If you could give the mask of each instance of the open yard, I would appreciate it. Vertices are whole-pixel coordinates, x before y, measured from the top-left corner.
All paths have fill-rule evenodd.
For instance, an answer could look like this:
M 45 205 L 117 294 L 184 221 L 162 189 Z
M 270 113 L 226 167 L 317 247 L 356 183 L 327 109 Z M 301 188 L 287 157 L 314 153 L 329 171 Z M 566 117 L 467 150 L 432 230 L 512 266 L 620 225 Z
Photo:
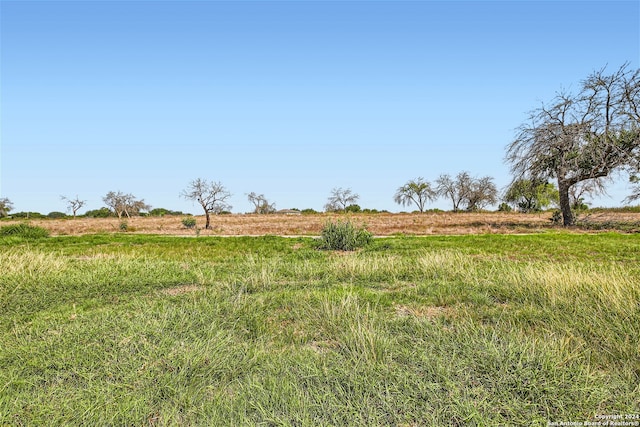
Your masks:
M 350 219 L 357 224 L 365 224 L 372 233 L 379 236 L 387 236 L 396 234 L 419 235 L 447 235 L 501 233 L 499 234 L 527 233 L 553 229 L 550 212 L 531 214 L 494 212 L 490 213 L 460 213 L 440 212 L 419 214 L 392 214 L 388 213 L 372 214 L 355 214 L 269 215 L 239 214 L 212 216 L 211 230 L 202 229 L 205 223 L 204 216 L 195 216 L 199 235 L 226 235 L 231 236 L 246 235 L 251 236 L 276 235 L 297 236 L 318 235 L 324 224 L 328 221 Z M 163 217 L 99 218 L 56 219 L 30 220 L 31 224 L 47 228 L 53 235 L 78 235 L 90 233 L 112 233 L 121 231 L 121 224 L 126 222 L 127 232 L 134 233 L 173 235 L 195 235 L 197 231 L 186 229 L 180 221 L 185 217 L 177 216 Z M 582 215 L 582 219 L 596 225 L 603 225 L 620 222 L 634 224 L 634 230 L 640 230 L 640 213 L 605 212 Z M 2 220 L 0 225 L 22 222 L 20 220 L 10 221 Z
M 635 423 L 640 413 L 640 239 L 637 234 L 584 234 L 549 231 L 530 235 L 399 236 L 377 239 L 364 250 L 346 253 L 316 250 L 316 241 L 308 237 L 180 237 L 124 233 L 43 238 L 35 240 L 7 237 L 0 239 L 0 425 L 503 425 L 545 425 L 558 422 L 596 422 L 614 415 Z M 312 234 L 313 228 L 270 232 L 280 234 Z M 177 217 L 164 226 L 186 235 Z M 227 224 L 221 225 L 215 220 L 225 234 L 245 234 Z M 312 217 L 291 217 L 300 227 Z M 394 234 L 392 225 L 377 234 Z M 143 228 L 134 218 L 129 226 Z

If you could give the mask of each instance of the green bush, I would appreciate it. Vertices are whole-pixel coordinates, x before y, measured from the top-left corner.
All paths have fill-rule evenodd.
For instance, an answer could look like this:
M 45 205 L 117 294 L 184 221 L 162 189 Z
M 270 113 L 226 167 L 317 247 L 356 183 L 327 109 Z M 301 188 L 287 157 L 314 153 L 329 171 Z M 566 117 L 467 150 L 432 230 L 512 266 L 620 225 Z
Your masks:
M 108 208 L 104 207 L 97 210 L 92 210 L 88 211 L 85 213 L 85 217 L 96 218 L 107 218 L 113 216 L 113 214 Z
M 555 210 L 554 212 L 553 210 L 552 216 L 549 220 L 553 223 L 551 224 L 557 225 L 561 224 L 563 220 L 562 212 L 559 210 Z
M 508 204 L 503 202 L 499 205 L 498 210 L 500 212 L 510 212 L 513 210 L 512 207 Z
M 42 219 L 46 216 L 38 212 L 18 212 L 11 214 L 12 219 L 13 218 L 17 218 L 24 219 L 22 218 L 29 219 Z
M 355 227 L 350 221 L 327 222 L 322 230 L 321 235 L 319 248 L 329 250 L 351 251 L 365 246 L 370 243 L 373 237 L 371 233 L 364 227 Z
M 175 215 L 183 215 L 183 212 L 179 211 L 175 211 L 163 208 L 156 208 L 149 211 L 149 215 L 151 216 L 155 216 L 162 217 L 166 215 L 172 216 Z
M 119 227 L 120 231 L 125 232 L 127 232 L 129 229 L 128 222 L 126 221 L 122 221 L 121 223 L 120 221 Z
M 26 224 L 14 224 L 6 226 L 0 228 L 0 236 L 8 236 L 19 237 L 27 239 L 36 239 L 49 237 L 49 231 L 41 227 L 33 226 Z
M 67 217 L 67 215 L 65 213 L 56 211 L 54 211 L 47 214 L 47 218 L 54 219 L 62 219 Z
M 187 218 L 183 218 L 181 222 L 185 228 L 191 229 L 195 228 L 196 224 L 196 219 L 192 217 L 185 217 Z

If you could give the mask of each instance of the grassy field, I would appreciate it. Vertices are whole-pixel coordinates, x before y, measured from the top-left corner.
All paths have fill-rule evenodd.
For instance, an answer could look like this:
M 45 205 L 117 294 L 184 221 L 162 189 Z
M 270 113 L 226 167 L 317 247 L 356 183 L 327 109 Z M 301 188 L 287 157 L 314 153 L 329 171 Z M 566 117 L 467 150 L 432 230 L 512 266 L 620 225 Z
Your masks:
M 640 415 L 640 239 L 637 234 L 548 232 L 534 235 L 400 236 L 377 239 L 366 249 L 350 253 L 319 251 L 313 238 L 253 237 L 187 237 L 140 235 L 127 233 L 53 237 L 34 240 L 0 237 L 0 425 L 460 425 L 546 425 L 550 422 L 596 422 L 603 415 Z
M 350 218 L 355 222 L 365 224 L 372 233 L 379 236 L 388 236 L 400 234 L 415 235 L 504 234 L 516 234 L 536 232 L 559 229 L 549 221 L 553 213 L 547 212 L 530 214 L 498 212 L 470 213 L 465 212 L 440 212 L 417 214 L 390 213 L 368 214 L 361 213 L 351 214 L 275 215 L 236 214 L 212 216 L 211 230 L 204 230 L 204 216 L 196 216 L 197 230 L 188 230 L 181 224 L 182 216 L 115 218 L 33 219 L 30 223 L 47 229 L 54 235 L 75 235 L 122 232 L 122 224 L 126 224 L 126 231 L 130 233 L 193 236 L 197 234 L 201 236 L 215 236 L 220 235 L 231 236 L 246 235 L 259 236 L 266 235 L 309 236 L 318 235 L 326 222 Z M 610 229 L 640 232 L 640 212 L 605 211 L 579 215 L 582 224 L 573 231 Z M 20 219 L 12 220 L 3 219 L 0 224 L 19 224 L 25 221 Z

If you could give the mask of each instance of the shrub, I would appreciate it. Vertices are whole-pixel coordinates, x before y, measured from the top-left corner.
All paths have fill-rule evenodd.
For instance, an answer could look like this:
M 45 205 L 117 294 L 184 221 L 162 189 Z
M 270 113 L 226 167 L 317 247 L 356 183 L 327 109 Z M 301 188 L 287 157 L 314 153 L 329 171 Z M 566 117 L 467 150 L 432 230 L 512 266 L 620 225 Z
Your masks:
M 38 212 L 18 212 L 10 215 L 13 218 L 38 219 L 42 219 L 46 216 Z
M 503 202 L 499 205 L 498 210 L 500 212 L 510 212 L 513 210 L 512 207 L 508 204 Z
M 319 248 L 322 249 L 332 250 L 351 251 L 363 247 L 371 242 L 373 235 L 363 227 L 356 227 L 349 221 L 342 222 L 339 221 L 335 222 L 327 222 L 322 230 Z
M 85 215 L 86 217 L 95 218 L 107 218 L 113 216 L 113 214 L 108 208 L 104 207 L 97 210 L 91 210 L 86 212 Z
M 120 231 L 125 232 L 127 232 L 129 228 L 128 223 L 127 221 L 122 221 L 121 223 L 120 221 L 119 227 Z
M 356 213 L 358 213 L 362 211 L 361 207 L 359 205 L 355 204 L 351 204 L 345 208 L 345 212 Z
M 156 216 L 161 217 L 167 215 L 173 216 L 174 215 L 183 215 L 183 212 L 179 211 L 175 211 L 163 208 L 156 208 L 149 211 L 149 215 L 152 216 Z
M 19 237 L 27 239 L 36 239 L 49 237 L 49 231 L 41 227 L 33 226 L 24 223 L 22 224 L 16 224 L 5 226 L 0 229 L 0 236 L 10 236 Z
M 47 214 L 48 219 L 49 218 L 52 219 L 59 219 L 66 218 L 67 216 L 65 213 L 56 211 L 53 211 Z
M 550 219 L 551 223 L 555 225 L 561 224 L 563 219 L 562 214 L 560 210 L 556 210 L 552 213 L 552 217 Z
M 195 228 L 196 224 L 196 219 L 192 217 L 185 217 L 187 218 L 183 218 L 181 222 L 185 228 L 191 229 Z

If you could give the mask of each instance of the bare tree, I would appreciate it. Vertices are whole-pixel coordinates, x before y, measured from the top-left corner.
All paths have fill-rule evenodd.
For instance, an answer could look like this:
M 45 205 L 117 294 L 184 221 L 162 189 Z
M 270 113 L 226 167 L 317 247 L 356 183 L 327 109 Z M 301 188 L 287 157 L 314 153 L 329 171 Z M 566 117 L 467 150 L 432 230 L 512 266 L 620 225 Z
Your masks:
M 138 200 L 131 194 L 125 194 L 120 191 L 116 192 L 110 191 L 103 199 L 104 202 L 110 210 L 120 218 L 125 215 L 129 218 L 133 215 L 139 215 L 141 211 L 147 211 L 152 207 L 145 203 L 143 199 Z
M 355 193 L 350 189 L 335 188 L 331 190 L 331 194 L 325 206 L 325 210 L 329 212 L 334 211 L 346 211 L 347 206 L 355 203 L 359 199 L 359 195 Z
M 9 212 L 13 209 L 13 205 L 11 201 L 7 198 L 0 198 L 0 218 L 8 216 L 8 212 Z
M 190 182 L 188 187 L 181 194 L 182 198 L 198 202 L 204 211 L 206 219 L 205 229 L 210 229 L 210 213 L 218 214 L 232 208 L 226 201 L 232 196 L 220 182 L 209 181 L 198 178 Z
M 437 196 L 437 192 L 432 188 L 430 183 L 421 177 L 409 181 L 398 189 L 395 194 L 394 199 L 395 202 L 404 206 L 415 204 L 421 213 L 424 212 L 426 202 L 435 200 Z
M 468 173 L 469 172 L 461 172 L 456 176 L 455 180 L 448 174 L 441 174 L 436 181 L 436 191 L 439 196 L 450 199 L 452 203 L 453 212 L 457 212 L 460 210 L 460 206 L 468 195 L 468 193 L 472 179 Z
M 488 206 L 496 203 L 498 199 L 498 191 L 492 177 L 486 176 L 481 178 L 473 179 L 472 180 L 465 199 L 466 207 L 466 211 L 478 211 Z
M 266 198 L 263 194 L 259 194 L 259 195 L 254 192 L 247 194 L 248 199 L 254 206 L 254 213 L 259 214 L 270 214 L 275 212 L 275 203 L 270 204 Z
M 506 158 L 516 179 L 556 179 L 558 185 L 560 206 L 565 226 L 573 225 L 575 221 L 571 208 L 570 191 L 573 186 L 587 180 L 601 184 L 614 171 L 637 166 L 640 148 L 640 70 L 629 70 L 627 63 L 612 74 L 606 74 L 604 69 L 593 73 L 584 81 L 578 94 L 560 93 L 547 105 L 543 105 L 530 113 L 529 121 L 520 126 L 514 141 L 508 145 Z
M 454 212 L 458 212 L 462 203 L 468 199 L 473 179 L 471 177 L 468 172 L 464 171 L 458 174 L 454 180 L 449 174 L 441 174 L 436 181 L 436 191 L 439 196 L 450 199 L 452 202 L 452 207 Z
M 77 195 L 76 195 L 75 199 L 71 199 L 66 197 L 67 196 L 60 196 L 61 200 L 66 202 L 67 206 L 67 210 L 72 212 L 74 220 L 76 218 L 78 210 L 82 208 L 85 205 L 86 201 L 84 200 L 80 200 Z

